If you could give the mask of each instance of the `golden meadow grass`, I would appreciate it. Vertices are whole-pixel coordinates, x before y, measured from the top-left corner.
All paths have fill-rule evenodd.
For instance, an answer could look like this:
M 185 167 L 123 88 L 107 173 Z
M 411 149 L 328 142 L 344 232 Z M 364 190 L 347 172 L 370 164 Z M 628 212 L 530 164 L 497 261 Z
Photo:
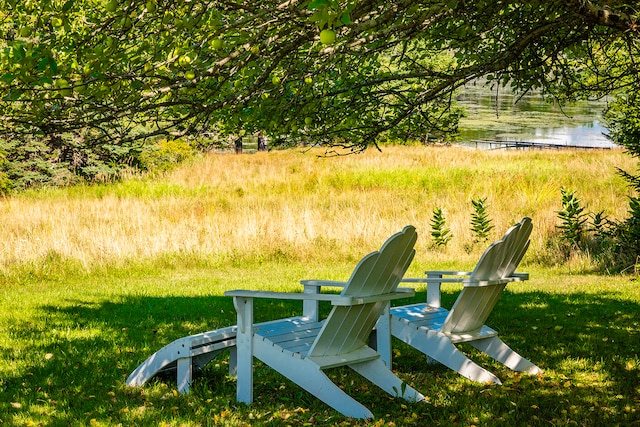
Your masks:
M 373 248 L 407 223 L 415 225 L 419 232 L 418 259 L 473 259 L 477 254 L 467 254 L 473 238 L 470 228 L 473 199 L 487 197 L 489 215 L 495 227 L 492 238 L 498 238 L 507 227 L 524 216 L 532 216 L 535 228 L 528 260 L 549 258 L 547 244 L 557 232 L 557 212 L 561 207 L 561 188 L 574 189 L 588 211 L 605 211 L 609 217 L 620 219 L 626 217 L 628 188 L 615 171 L 616 166 L 634 172 L 637 162 L 621 150 L 591 151 L 483 151 L 454 147 L 393 147 L 340 157 L 318 157 L 324 152 L 292 150 L 240 155 L 210 154 L 193 160 L 160 177 L 130 179 L 112 186 L 92 186 L 34 191 L 1 200 L 0 215 L 0 263 L 5 269 L 53 256 L 82 263 L 87 268 L 133 259 L 147 259 L 170 254 L 204 257 L 229 256 L 286 256 L 300 260 L 354 256 Z M 446 249 L 431 249 L 430 222 L 434 207 L 443 208 L 454 237 Z

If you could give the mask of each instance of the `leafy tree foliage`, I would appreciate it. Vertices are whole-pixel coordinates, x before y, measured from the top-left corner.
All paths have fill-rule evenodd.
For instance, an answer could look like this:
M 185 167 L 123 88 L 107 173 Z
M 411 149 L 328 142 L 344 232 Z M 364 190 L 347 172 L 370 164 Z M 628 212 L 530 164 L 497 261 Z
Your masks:
M 450 105 L 456 90 L 482 76 L 497 84 L 509 84 L 522 93 L 537 88 L 561 99 L 603 95 L 639 86 L 637 16 L 632 4 L 616 0 L 478 0 L 417 1 L 345 0 L 226 0 L 0 0 L 0 178 L 27 185 L 54 179 L 101 179 L 115 174 L 122 165 L 142 166 L 149 140 L 201 135 L 236 136 L 259 131 L 269 136 L 272 144 L 306 142 L 359 150 L 385 139 L 426 139 L 456 130 L 460 112 Z
M 53 140 L 69 134 L 89 145 L 115 141 L 122 144 L 159 135 L 180 135 L 212 129 L 230 133 L 263 131 L 274 137 L 289 136 L 327 144 L 341 143 L 358 149 L 375 143 L 380 135 L 392 137 L 420 137 L 435 129 L 450 131 L 456 122 L 449 103 L 454 89 L 485 75 L 525 91 L 536 88 L 570 97 L 609 93 L 620 88 L 638 86 L 638 73 L 633 61 L 637 56 L 638 29 L 632 6 L 624 2 L 575 0 L 553 1 L 454 1 L 305 0 L 299 1 L 133 0 L 0 0 L 0 24 L 3 43 L 1 63 L 2 133 L 12 137 L 39 135 Z M 333 36 L 320 40 L 321 30 L 333 31 Z

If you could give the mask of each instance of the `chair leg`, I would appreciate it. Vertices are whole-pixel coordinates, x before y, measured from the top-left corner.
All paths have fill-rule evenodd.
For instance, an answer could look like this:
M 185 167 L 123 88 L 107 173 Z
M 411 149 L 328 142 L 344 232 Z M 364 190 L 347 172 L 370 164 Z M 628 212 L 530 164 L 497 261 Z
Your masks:
M 309 363 L 307 367 L 299 367 L 302 369 L 295 369 L 279 370 L 279 372 L 316 397 L 339 412 L 348 417 L 359 418 L 364 419 L 373 418 L 371 411 L 346 393 L 330 380 L 323 371 L 318 368 L 315 364 Z M 305 364 L 306 360 L 301 359 L 300 362 Z
M 188 393 L 190 386 L 192 382 L 193 375 L 192 362 L 192 357 L 185 357 L 177 359 L 177 389 L 179 393 Z
M 257 358 L 322 401 L 347 417 L 366 419 L 374 417 L 371 411 L 346 393 L 330 380 L 317 364 L 308 359 L 296 357 L 283 357 L 283 353 L 270 343 L 264 344 L 258 340 L 254 349 Z
M 373 337 L 375 334 L 375 347 L 372 347 L 381 355 L 381 359 L 388 369 L 391 369 L 392 365 L 391 333 L 390 314 L 390 304 L 386 303 L 383 313 L 378 320 L 376 324 L 376 328 L 372 335 Z
M 314 365 L 305 370 L 295 371 L 291 370 L 283 374 L 316 397 L 339 412 L 348 417 L 367 419 L 374 417 L 372 412 L 362 404 L 346 393 L 328 378 L 325 373 Z
M 249 404 L 253 402 L 253 359 L 254 353 L 253 330 L 253 300 L 249 298 L 234 298 L 234 302 L 238 316 L 238 325 L 236 341 L 236 353 L 235 358 L 237 382 L 237 386 L 236 397 L 237 401 Z
M 229 370 L 229 375 L 232 376 L 237 376 L 237 347 L 235 346 L 230 349 Z
M 408 385 L 390 371 L 389 369 L 381 359 L 375 359 L 369 361 L 352 364 L 348 366 L 391 395 L 400 397 L 412 402 L 416 402 L 425 400 L 424 396 Z
M 393 327 L 393 335 L 422 352 L 430 358 L 435 360 L 473 381 L 485 383 L 493 383 L 498 385 L 502 384 L 498 377 L 493 374 L 472 361 L 457 348 L 447 337 L 423 328 L 407 327 L 395 323 Z
M 499 337 L 491 337 L 484 339 L 470 342 L 470 344 L 479 350 L 485 353 L 497 361 L 515 371 L 524 372 L 531 374 L 537 374 L 542 372 L 536 365 L 521 356 L 508 346 Z
M 499 378 L 492 373 L 483 368 L 471 360 L 458 349 L 454 344 L 449 341 L 443 341 L 436 350 L 432 350 L 429 355 L 441 363 L 465 377 L 473 381 L 484 383 L 492 383 L 498 385 L 502 384 Z

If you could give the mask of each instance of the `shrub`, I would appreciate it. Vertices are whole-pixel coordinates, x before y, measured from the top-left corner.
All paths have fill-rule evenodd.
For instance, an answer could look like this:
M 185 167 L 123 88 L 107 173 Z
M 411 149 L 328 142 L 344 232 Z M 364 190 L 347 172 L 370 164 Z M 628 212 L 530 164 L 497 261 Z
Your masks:
M 440 208 L 435 208 L 433 211 L 433 216 L 431 222 L 431 235 L 433 239 L 433 246 L 438 247 L 442 247 L 446 246 L 452 237 L 450 230 L 446 225 L 446 219 L 443 210 Z
M 486 242 L 489 238 L 490 232 L 494 228 L 488 215 L 486 203 L 486 197 L 472 200 L 472 204 L 474 209 L 471 222 L 471 231 L 475 234 L 474 243 Z
M 169 169 L 179 163 L 191 157 L 195 154 L 196 150 L 189 142 L 184 139 L 176 139 L 172 140 L 163 140 L 145 147 L 141 152 L 139 156 L 140 165 L 142 169 L 154 171 L 164 171 Z
M 588 216 L 584 211 L 585 207 L 581 206 L 581 200 L 576 196 L 575 191 L 570 191 L 564 188 L 561 189 L 562 201 L 562 210 L 557 212 L 562 223 L 556 227 L 561 230 L 561 238 L 572 248 L 583 249 L 583 239 Z

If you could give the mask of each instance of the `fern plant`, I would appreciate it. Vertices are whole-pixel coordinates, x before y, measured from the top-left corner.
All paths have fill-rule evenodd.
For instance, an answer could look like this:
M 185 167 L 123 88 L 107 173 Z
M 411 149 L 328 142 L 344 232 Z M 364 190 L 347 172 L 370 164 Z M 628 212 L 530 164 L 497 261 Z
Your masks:
M 431 235 L 433 239 L 433 245 L 436 247 L 445 247 L 452 237 L 451 231 L 446 224 L 446 219 L 443 210 L 440 208 L 436 208 L 433 210 L 433 214 L 431 222 Z
M 485 242 L 489 239 L 490 232 L 494 227 L 491 223 L 492 221 L 489 217 L 486 202 L 487 197 L 472 200 L 474 211 L 472 215 L 471 226 L 471 231 L 475 234 L 474 243 Z
M 584 208 L 581 204 L 580 199 L 576 196 L 575 191 L 570 191 L 564 188 L 561 189 L 562 203 L 562 210 L 557 212 L 558 216 L 562 223 L 556 227 L 561 230 L 563 240 L 573 247 L 580 248 L 582 243 L 585 230 L 585 224 L 588 219 L 588 214 L 584 212 Z

